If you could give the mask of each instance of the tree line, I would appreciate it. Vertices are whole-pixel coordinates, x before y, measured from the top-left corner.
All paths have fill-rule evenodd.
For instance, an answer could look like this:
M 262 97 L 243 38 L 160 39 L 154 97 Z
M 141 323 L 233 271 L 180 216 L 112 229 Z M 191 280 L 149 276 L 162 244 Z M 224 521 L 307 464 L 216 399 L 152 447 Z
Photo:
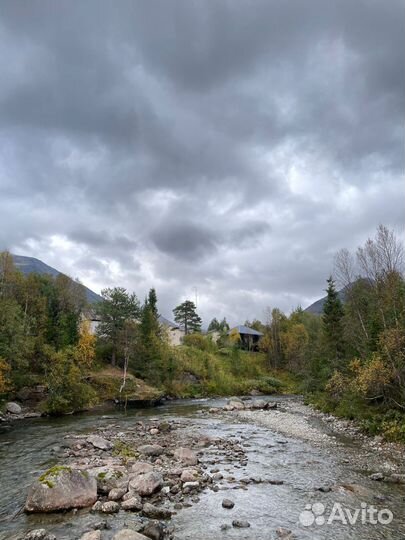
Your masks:
M 370 431 L 382 429 L 393 438 L 405 439 L 405 304 L 404 251 L 403 244 L 393 232 L 381 225 L 377 230 L 375 237 L 370 239 L 353 254 L 344 248 L 336 255 L 333 274 L 327 281 L 326 296 L 321 317 L 304 311 L 299 307 L 288 316 L 276 308 L 269 310 L 266 323 L 255 321 L 249 324 L 262 332 L 261 349 L 267 356 L 269 367 L 273 369 L 283 368 L 298 374 L 301 380 L 301 390 L 325 410 L 338 413 L 351 418 L 361 418 Z M 344 302 L 340 300 L 337 289 L 343 290 Z

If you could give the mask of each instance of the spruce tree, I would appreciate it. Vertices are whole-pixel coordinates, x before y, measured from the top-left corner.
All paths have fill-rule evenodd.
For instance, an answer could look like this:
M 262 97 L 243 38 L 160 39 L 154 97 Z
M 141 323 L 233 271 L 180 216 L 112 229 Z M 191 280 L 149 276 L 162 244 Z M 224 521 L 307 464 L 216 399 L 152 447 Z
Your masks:
M 343 321 L 344 311 L 343 306 L 336 289 L 332 276 L 327 280 L 328 286 L 326 290 L 327 296 L 323 308 L 323 318 L 322 316 L 324 334 L 326 338 L 332 361 L 338 368 L 344 355 Z

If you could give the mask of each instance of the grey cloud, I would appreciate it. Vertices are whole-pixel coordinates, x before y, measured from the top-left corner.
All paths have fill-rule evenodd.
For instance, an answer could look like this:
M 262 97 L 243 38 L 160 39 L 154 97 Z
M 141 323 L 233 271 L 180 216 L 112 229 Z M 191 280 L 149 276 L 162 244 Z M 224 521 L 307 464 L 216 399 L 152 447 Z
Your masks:
M 172 306 L 198 286 L 203 317 L 228 315 L 238 319 L 262 315 L 267 304 L 287 309 L 321 295 L 335 250 L 345 246 L 353 248 L 368 237 L 379 222 L 403 228 L 404 110 L 405 4 L 400 0 L 378 2 L 343 0 L 333 3 L 322 0 L 295 1 L 255 0 L 251 2 L 219 0 L 137 1 L 90 0 L 80 3 L 33 0 L 27 3 L 4 0 L 0 25 L 1 68 L 0 97 L 0 246 L 38 257 L 98 289 L 115 284 L 134 289 L 141 298 L 150 286 L 156 285 L 165 312 L 170 315 Z

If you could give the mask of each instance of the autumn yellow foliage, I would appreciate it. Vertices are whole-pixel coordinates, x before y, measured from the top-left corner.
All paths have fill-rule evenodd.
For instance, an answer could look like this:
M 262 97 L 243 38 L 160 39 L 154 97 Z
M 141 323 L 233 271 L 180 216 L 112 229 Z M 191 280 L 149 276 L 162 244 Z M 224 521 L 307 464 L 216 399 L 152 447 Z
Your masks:
M 94 362 L 96 353 L 95 350 L 95 344 L 96 340 L 95 336 L 91 333 L 90 328 L 90 324 L 88 320 L 83 320 L 80 326 L 80 334 L 78 343 L 75 349 L 75 356 L 78 363 L 83 367 L 90 368 Z

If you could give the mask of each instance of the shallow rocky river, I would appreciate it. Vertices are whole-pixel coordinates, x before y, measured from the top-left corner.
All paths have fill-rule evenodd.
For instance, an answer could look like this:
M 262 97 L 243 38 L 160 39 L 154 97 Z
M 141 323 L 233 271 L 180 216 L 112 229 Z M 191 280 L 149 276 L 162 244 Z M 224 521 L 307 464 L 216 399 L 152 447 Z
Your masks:
M 111 540 L 118 530 L 128 527 L 139 518 L 137 513 L 121 511 L 112 515 L 101 515 L 88 509 L 50 514 L 25 514 L 23 510 L 29 487 L 46 469 L 56 464 L 64 464 L 62 448 L 66 436 L 83 436 L 98 430 L 114 429 L 124 434 L 138 422 L 171 422 L 175 423 L 177 440 L 222 440 L 225 444 L 205 444 L 199 451 L 199 465 L 214 481 L 204 484 L 204 489 L 189 497 L 186 504 L 169 507 L 174 513 L 168 523 L 167 535 L 178 540 L 250 539 L 265 540 L 281 538 L 312 539 L 401 540 L 405 538 L 405 485 L 386 480 L 404 473 L 401 451 L 391 454 L 379 445 L 368 444 L 363 437 L 357 442 L 347 433 L 335 433 L 331 422 L 307 408 L 296 398 L 272 397 L 268 400 L 279 404 L 276 410 L 252 411 L 223 411 L 224 400 L 201 400 L 174 402 L 152 409 L 133 409 L 127 412 L 113 411 L 85 414 L 54 419 L 36 419 L 17 423 L 0 433 L 0 471 L 1 481 L 0 540 L 23 538 L 26 531 L 44 528 L 59 540 L 78 539 L 87 531 L 101 527 L 101 540 Z M 221 503 L 228 498 L 233 504 L 233 508 L 224 508 Z M 374 473 L 381 473 L 382 481 L 370 478 Z M 370 523 L 370 508 L 376 509 L 373 515 L 375 523 Z

